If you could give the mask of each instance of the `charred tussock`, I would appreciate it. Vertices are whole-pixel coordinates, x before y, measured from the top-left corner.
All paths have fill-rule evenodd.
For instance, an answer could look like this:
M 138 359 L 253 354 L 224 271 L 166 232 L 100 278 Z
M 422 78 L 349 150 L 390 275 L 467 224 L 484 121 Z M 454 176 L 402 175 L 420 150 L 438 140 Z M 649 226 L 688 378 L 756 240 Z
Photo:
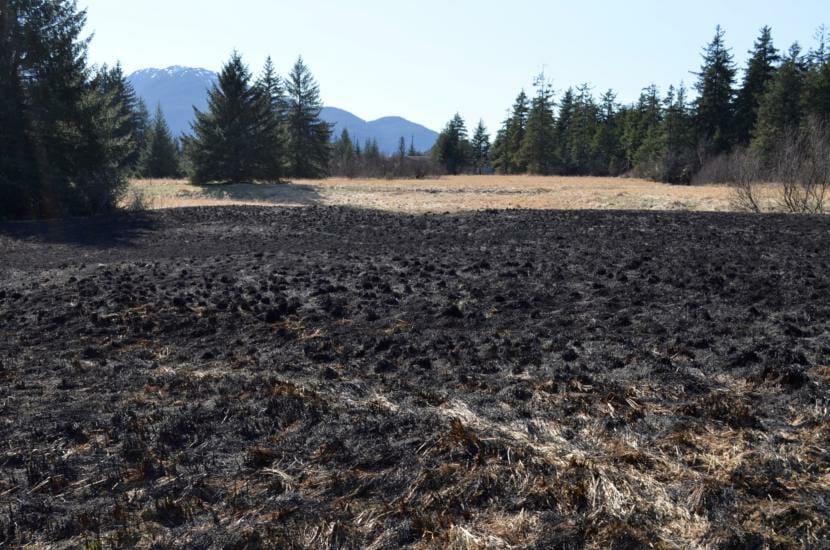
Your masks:
M 830 544 L 830 331 L 830 222 L 822 218 L 732 215 L 508 212 L 413 217 L 337 208 L 286 210 L 226 208 L 152 212 L 153 229 L 139 231 L 128 246 L 60 241 L 46 227 L 21 224 L 0 232 L 0 545 L 69 547 L 320 548 L 663 548 L 822 547 Z M 74 231 L 93 236 L 99 220 L 77 221 Z

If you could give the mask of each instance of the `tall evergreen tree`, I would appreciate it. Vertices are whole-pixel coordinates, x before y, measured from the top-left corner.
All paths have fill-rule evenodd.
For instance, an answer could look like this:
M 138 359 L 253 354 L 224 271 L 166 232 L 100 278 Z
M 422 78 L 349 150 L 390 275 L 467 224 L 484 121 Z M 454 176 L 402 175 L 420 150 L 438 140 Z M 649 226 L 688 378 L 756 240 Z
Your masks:
M 730 150 L 734 140 L 734 84 L 736 72 L 732 54 L 725 44 L 725 33 L 721 27 L 717 26 L 715 36 L 705 49 L 703 55 L 703 63 L 698 76 L 696 87 L 698 94 L 696 105 L 698 136 L 703 144 L 705 155 L 716 155 Z
M 695 127 L 692 112 L 687 103 L 685 86 L 681 84 L 679 88 L 670 87 L 664 100 L 660 123 L 649 127 L 648 131 L 635 156 L 635 171 L 639 176 L 670 183 L 688 183 L 697 169 L 697 144 Z
M 194 108 L 196 119 L 193 125 L 194 136 L 185 138 L 185 149 L 193 164 L 193 182 L 204 183 L 213 181 L 232 182 L 243 182 L 255 179 L 275 180 L 279 179 L 279 148 L 274 116 L 269 100 L 255 87 L 251 85 L 251 74 L 238 53 L 234 52 L 222 69 L 218 81 L 208 93 L 208 112 L 202 112 Z
M 526 128 L 518 155 L 519 161 L 515 165 L 526 166 L 528 171 L 533 174 L 547 175 L 553 173 L 556 166 L 556 134 L 553 93 L 552 86 L 542 73 L 537 78 L 535 84 L 537 92 L 532 102 L 527 119 Z
M 287 107 L 287 103 L 285 95 L 285 88 L 281 78 L 277 73 L 273 63 L 272 58 L 268 56 L 256 84 L 261 93 L 266 96 L 273 110 L 282 122 L 285 118 Z
M 764 26 L 753 50 L 749 52 L 751 56 L 744 74 L 743 84 L 737 95 L 735 119 L 736 140 L 738 144 L 745 145 L 749 143 L 757 121 L 758 110 L 761 98 L 773 76 L 780 58 L 778 51 L 774 46 L 770 27 Z
M 688 103 L 686 88 L 682 82 L 677 89 L 671 88 L 664 103 L 665 111 L 662 129 L 662 156 L 660 180 L 672 183 L 689 183 L 698 168 L 697 146 L 694 123 L 693 113 Z
M 0 9 L 0 217 L 42 217 L 99 212 L 114 209 L 126 186 L 122 136 L 118 135 L 123 108 L 116 93 L 89 79 L 86 58 L 88 41 L 81 38 L 86 16 L 73 0 L 4 0 Z
M 407 153 L 406 144 L 405 138 L 402 135 L 399 139 L 398 147 L 398 151 L 397 154 L 399 159 L 401 159 L 405 158 Z
M 827 43 L 828 39 L 826 27 L 821 26 L 816 34 L 817 45 L 809 54 L 809 67 L 806 79 L 803 99 L 805 113 L 808 117 L 830 123 L 830 48 Z
M 492 152 L 493 164 L 497 171 L 504 174 L 523 173 L 527 168 L 521 158 L 521 148 L 524 141 L 530 107 L 526 93 L 522 90 L 517 97 L 505 123 L 497 135 Z
M 366 140 L 364 146 L 362 154 L 363 158 L 366 162 L 370 164 L 378 162 L 381 159 L 382 155 L 380 151 L 379 145 L 376 139 L 372 138 Z
M 465 123 L 460 114 L 456 113 L 439 135 L 432 151 L 433 158 L 439 164 L 450 174 L 454 175 L 462 173 L 470 163 L 471 155 L 471 146 L 468 140 L 468 135 Z
M 356 171 L 357 155 L 355 144 L 352 140 L 348 130 L 344 128 L 339 138 L 335 141 L 331 157 L 332 168 L 330 172 L 335 175 L 340 175 L 348 177 L 353 177 Z
M 491 144 L 490 143 L 490 137 L 484 124 L 483 120 L 480 120 L 474 132 L 471 142 L 471 160 L 476 174 L 483 174 L 489 165 Z
M 592 173 L 601 176 L 610 175 L 615 176 L 620 174 L 624 167 L 624 153 L 621 142 L 621 133 L 616 95 L 612 90 L 608 90 L 601 98 L 599 109 L 599 115 L 598 124 L 592 142 L 592 154 L 593 160 Z
M 289 171 L 292 176 L 303 178 L 319 178 L 327 175 L 331 147 L 330 143 L 332 130 L 331 126 L 320 119 L 322 104 L 318 85 L 305 63 L 299 57 L 287 79 L 287 110 L 286 119 L 288 138 L 288 149 Z
M 564 161 L 570 173 L 581 175 L 589 174 L 592 163 L 592 150 L 593 140 L 598 123 L 598 109 L 595 103 L 590 88 L 586 83 L 577 88 L 575 97 L 574 108 L 565 141 L 566 147 Z
M 622 110 L 620 114 L 620 119 L 622 127 L 621 140 L 625 155 L 626 169 L 635 169 L 639 158 L 643 158 L 640 150 L 649 137 L 654 137 L 659 130 L 659 126 L 662 122 L 662 112 L 660 96 L 656 86 L 650 85 L 642 91 L 637 103 L 632 107 Z
M 510 122 L 509 115 L 497 132 L 492 145 L 490 154 L 491 162 L 495 171 L 500 174 L 505 174 L 509 173 L 510 167 L 510 157 L 507 146 L 507 133 Z
M 803 102 L 803 96 L 806 74 L 806 69 L 799 45 L 794 43 L 761 99 L 758 120 L 752 144 L 755 149 L 765 155 L 769 155 L 788 131 L 798 128 L 804 119 Z
M 559 172 L 566 175 L 573 174 L 576 170 L 569 162 L 570 154 L 569 141 L 571 134 L 573 124 L 577 109 L 574 88 L 568 88 L 563 95 L 559 102 L 558 117 L 556 118 L 555 135 L 555 140 L 556 146 L 555 155 L 559 164 Z
M 148 145 L 143 159 L 141 172 L 144 177 L 153 178 L 177 178 L 181 173 L 178 148 L 164 117 L 160 104 L 156 111 L 151 130 L 148 137 Z
M 258 161 L 255 175 L 258 179 L 277 180 L 284 174 L 286 161 L 286 144 L 287 140 L 286 121 L 287 104 L 284 89 L 281 78 L 277 75 L 270 56 L 268 56 L 260 76 L 255 85 L 255 90 L 258 96 L 255 109 L 259 114 L 257 119 L 258 125 L 256 132 L 259 137 L 256 145 Z
M 152 129 L 152 122 L 150 114 L 145 102 L 139 96 L 134 112 L 134 117 L 135 137 L 138 143 L 142 155 L 147 149 L 149 143 L 149 139 Z M 139 160 L 139 165 L 141 164 L 141 160 Z
M 419 154 L 419 153 L 415 147 L 414 142 L 414 136 L 412 136 L 411 135 L 409 148 L 407 154 L 412 157 L 420 155 Z
M 111 69 L 105 65 L 98 70 L 92 82 L 93 87 L 97 89 L 100 97 L 106 97 L 116 121 L 112 129 L 112 136 L 113 142 L 119 149 L 117 154 L 124 166 L 133 171 L 139 170 L 139 164 L 147 143 L 148 120 L 146 118 L 146 107 L 136 94 L 132 86 L 127 80 L 120 63 Z

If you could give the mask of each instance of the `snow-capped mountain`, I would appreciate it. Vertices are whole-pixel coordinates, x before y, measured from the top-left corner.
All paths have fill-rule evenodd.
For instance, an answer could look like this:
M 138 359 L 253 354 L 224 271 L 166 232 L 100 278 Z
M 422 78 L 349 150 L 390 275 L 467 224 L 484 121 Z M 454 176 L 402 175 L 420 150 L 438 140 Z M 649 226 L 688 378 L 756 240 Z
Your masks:
M 143 98 L 152 115 L 159 104 L 162 108 L 166 119 L 174 135 L 190 133 L 194 107 L 203 111 L 207 105 L 207 90 L 217 81 L 217 74 L 205 69 L 175 66 L 162 69 L 145 69 L 134 72 L 128 78 L 139 97 Z M 419 151 L 429 151 L 437 138 L 437 133 L 423 126 L 399 117 L 386 117 L 372 121 L 366 121 L 347 111 L 333 107 L 325 107 L 320 117 L 334 125 L 334 136 L 338 137 L 345 128 L 352 138 L 362 144 L 369 139 L 376 139 L 381 150 L 389 154 L 397 150 L 400 138 L 404 137 L 408 148 L 411 139 Z
M 217 79 L 216 73 L 203 69 L 174 66 L 164 69 L 146 69 L 135 72 L 128 77 L 136 92 L 145 102 L 152 115 L 157 105 L 161 105 L 166 119 L 174 135 L 189 133 L 191 122 L 194 118 L 193 107 L 204 110 L 207 103 L 207 90 Z

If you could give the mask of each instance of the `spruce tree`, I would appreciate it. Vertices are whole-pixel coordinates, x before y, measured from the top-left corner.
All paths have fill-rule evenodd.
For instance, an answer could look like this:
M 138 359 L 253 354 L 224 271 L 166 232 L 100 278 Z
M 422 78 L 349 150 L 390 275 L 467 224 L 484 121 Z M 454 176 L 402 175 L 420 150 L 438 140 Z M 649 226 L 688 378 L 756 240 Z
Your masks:
M 354 144 L 347 129 L 344 129 L 334 145 L 331 159 L 332 165 L 331 173 L 335 175 L 342 175 L 348 177 L 353 177 L 356 170 L 356 158 L 358 155 Z
M 817 45 L 809 54 L 809 67 L 806 78 L 803 101 L 805 115 L 814 120 L 830 123 L 830 49 L 827 44 L 827 31 L 823 25 L 816 33 Z
M 620 118 L 622 126 L 621 142 L 625 153 L 625 160 L 627 169 L 636 169 L 639 160 L 644 159 L 644 152 L 640 150 L 646 142 L 655 138 L 659 131 L 659 127 L 662 122 L 662 112 L 660 96 L 656 86 L 651 85 L 642 91 L 637 103 L 631 108 L 626 109 L 621 112 Z
M 99 69 L 92 82 L 92 86 L 97 89 L 100 98 L 105 98 L 113 112 L 115 124 L 112 129 L 112 137 L 114 146 L 118 148 L 117 154 L 122 164 L 134 172 L 139 170 L 140 161 L 146 146 L 146 135 L 147 131 L 146 108 L 143 103 L 137 96 L 132 86 L 127 80 L 119 63 L 111 69 L 105 65 Z
M 516 99 L 512 111 L 512 115 L 506 136 L 507 144 L 508 163 L 509 169 L 506 173 L 523 173 L 527 170 L 527 166 L 521 157 L 521 149 L 525 139 L 530 108 L 528 97 L 523 89 Z
M 327 176 L 331 144 L 331 126 L 320 119 L 322 105 L 318 84 L 300 57 L 293 67 L 286 84 L 287 92 L 287 104 L 286 123 L 288 138 L 288 152 L 289 172 L 291 176 L 301 178 L 319 178 Z
M 149 140 L 152 129 L 152 122 L 150 114 L 143 99 L 138 98 L 133 116 L 134 118 L 135 138 L 138 144 L 140 155 L 139 161 L 137 169 L 140 171 L 142 168 L 142 156 L 146 151 L 149 144 Z
M 757 124 L 754 135 L 752 145 L 755 150 L 768 157 L 778 145 L 787 132 L 797 129 L 801 124 L 804 118 L 803 103 L 803 94 L 805 85 L 806 69 L 799 44 L 793 44 L 761 99 Z
M 538 76 L 535 83 L 538 92 L 532 101 L 527 119 L 526 128 L 518 155 L 521 165 L 527 167 L 527 171 L 533 174 L 547 175 L 552 173 L 556 165 L 556 130 L 555 125 L 553 92 L 552 87 L 543 74 Z
M 261 74 L 255 85 L 255 90 L 258 96 L 255 107 L 258 124 L 256 131 L 258 138 L 256 145 L 256 155 L 258 160 L 255 173 L 255 178 L 272 181 L 278 181 L 285 171 L 287 134 L 286 129 L 286 115 L 287 107 L 284 89 L 281 79 L 276 73 L 270 55 L 266 60 Z
M 406 157 L 406 150 L 407 152 L 405 139 L 402 135 L 399 139 L 397 156 L 401 160 Z
M 114 209 L 126 185 L 125 175 L 124 136 L 118 134 L 124 108 L 117 94 L 101 85 L 97 79 L 90 80 L 86 60 L 88 39 L 80 39 L 87 15 L 71 0 L 5 0 L 0 11 L 0 217 L 49 217 L 67 214 L 87 214 Z
M 480 120 L 475 130 L 471 143 L 471 160 L 476 174 L 483 174 L 489 165 L 491 144 L 490 146 L 490 137 L 484 124 L 483 120 Z
M 510 122 L 509 115 L 497 132 L 492 144 L 490 156 L 492 165 L 495 171 L 500 174 L 505 174 L 509 173 L 510 165 L 510 155 L 507 146 L 507 135 Z
M 686 89 L 682 83 L 678 88 L 670 87 L 663 103 L 663 113 L 661 125 L 651 128 L 637 154 L 637 173 L 641 176 L 669 183 L 689 183 L 697 168 L 696 135 L 692 113 L 686 98 Z
M 238 53 L 234 52 L 222 69 L 217 82 L 208 92 L 208 111 L 202 112 L 194 107 L 195 121 L 192 125 L 193 137 L 185 137 L 185 149 L 193 164 L 192 180 L 196 183 L 205 183 L 213 181 L 228 182 L 242 182 L 252 179 L 254 162 L 250 145 L 255 136 L 254 105 L 258 97 L 250 84 L 251 75 Z
M 715 36 L 703 53 L 703 63 L 699 73 L 696 88 L 699 94 L 696 103 L 698 136 L 703 144 L 705 155 L 715 155 L 730 151 L 735 137 L 734 118 L 734 84 L 736 73 L 733 57 L 724 40 L 725 34 L 721 27 L 717 26 Z
M 272 108 L 282 122 L 285 118 L 287 107 L 287 103 L 285 95 L 285 88 L 281 78 L 277 73 L 273 64 L 272 58 L 268 55 L 259 78 L 256 85 L 262 94 L 264 94 L 270 103 Z
M 616 95 L 611 89 L 602 95 L 599 108 L 598 123 L 592 142 L 592 155 L 593 161 L 592 174 L 601 176 L 610 175 L 614 176 L 618 175 L 623 171 L 624 161 L 624 154 L 621 142 L 621 133 L 619 121 L 618 106 L 616 100 Z
M 414 142 L 414 136 L 411 136 L 409 148 L 407 154 L 412 157 L 417 156 L 419 156 L 419 153 L 415 147 Z
M 507 119 L 497 134 L 492 150 L 492 162 L 494 167 L 499 173 L 506 174 L 523 173 L 527 168 L 521 157 L 521 150 L 524 140 L 530 106 L 526 93 L 522 90 L 516 99 Z
M 757 121 L 758 110 L 761 98 L 774 74 L 776 69 L 776 65 L 780 60 L 777 49 L 774 47 L 770 27 L 764 26 L 753 50 L 749 52 L 751 55 L 744 76 L 743 84 L 737 95 L 735 119 L 736 143 L 743 145 L 748 144 L 750 140 Z
M 379 145 L 376 139 L 372 138 L 368 138 L 365 142 L 362 156 L 367 163 L 371 164 L 376 163 L 380 160 L 382 156 L 380 150 Z
M 462 173 L 470 163 L 471 157 L 471 148 L 465 123 L 460 114 L 456 113 L 439 135 L 433 148 L 432 155 L 435 161 L 445 169 L 448 174 L 454 175 Z
M 567 153 L 565 159 L 572 174 L 584 175 L 590 172 L 592 161 L 592 150 L 593 138 L 596 132 L 599 114 L 590 89 L 586 83 L 577 88 L 577 92 L 575 97 L 574 110 L 568 133 L 566 137 Z
M 559 103 L 559 107 L 558 116 L 556 120 L 555 135 L 555 139 L 556 147 L 555 154 L 559 164 L 559 172 L 566 175 L 574 174 L 576 171 L 575 167 L 570 163 L 570 148 L 569 144 L 572 133 L 572 126 L 576 113 L 576 103 L 575 94 L 573 88 L 569 88 L 564 93 Z
M 148 137 L 148 145 L 143 159 L 141 172 L 144 177 L 157 179 L 178 177 L 181 173 L 178 148 L 166 122 L 160 104 L 156 111 L 151 130 Z
M 663 176 L 663 180 L 672 183 L 690 183 L 693 176 L 699 168 L 693 112 L 688 102 L 686 88 L 682 82 L 666 102 L 666 112 L 664 121 L 665 150 Z

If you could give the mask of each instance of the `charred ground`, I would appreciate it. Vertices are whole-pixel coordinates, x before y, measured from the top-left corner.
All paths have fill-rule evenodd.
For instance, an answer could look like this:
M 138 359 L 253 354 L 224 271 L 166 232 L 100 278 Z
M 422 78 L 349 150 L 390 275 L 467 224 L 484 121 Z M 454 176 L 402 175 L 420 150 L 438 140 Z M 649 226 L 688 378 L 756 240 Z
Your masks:
M 227 547 L 549 547 L 616 546 L 816 547 L 830 545 L 830 220 L 824 218 L 675 213 L 493 212 L 438 216 L 407 216 L 340 208 L 280 209 L 231 207 L 130 214 L 104 219 L 0 226 L 0 544 L 212 546 Z

